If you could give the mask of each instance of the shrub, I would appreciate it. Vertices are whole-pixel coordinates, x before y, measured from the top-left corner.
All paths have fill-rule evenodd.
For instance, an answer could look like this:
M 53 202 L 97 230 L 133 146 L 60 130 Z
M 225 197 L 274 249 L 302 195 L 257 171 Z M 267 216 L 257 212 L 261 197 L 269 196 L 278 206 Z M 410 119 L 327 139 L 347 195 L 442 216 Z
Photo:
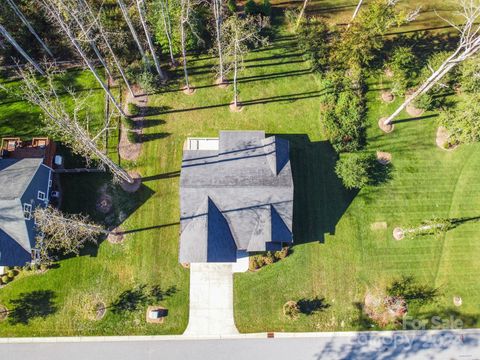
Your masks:
M 322 104 L 324 109 L 321 114 L 321 118 L 326 135 L 337 152 L 346 152 L 357 151 L 363 147 L 365 139 L 364 99 L 361 92 L 343 86 L 343 91 L 338 89 L 338 85 L 334 85 L 333 94 L 322 99 Z
M 266 17 L 270 17 L 271 15 L 271 5 L 270 0 L 263 0 L 263 4 L 261 6 L 261 14 Z
M 157 78 L 152 72 L 148 71 L 143 71 L 138 77 L 138 83 L 144 92 L 148 93 L 152 93 L 156 91 L 157 89 Z
M 462 63 L 460 69 L 460 79 L 461 89 L 466 92 L 479 93 L 480 91 L 480 60 L 478 56 L 476 56 Z
M 127 137 L 130 143 L 137 143 L 139 141 L 138 136 L 138 135 L 135 131 L 127 130 Z
M 329 44 L 331 35 L 328 27 L 325 22 L 317 19 L 307 18 L 298 29 L 298 48 L 302 51 L 304 59 L 308 61 L 313 70 L 324 72 L 327 70 L 330 63 L 330 52 L 331 48 Z M 294 18 L 292 21 L 296 21 Z
M 249 0 L 245 3 L 244 7 L 244 11 L 246 15 L 256 15 L 260 13 L 260 9 L 256 2 L 253 0 Z
M 425 93 L 413 100 L 413 105 L 416 107 L 427 111 L 432 110 L 438 106 L 437 100 L 429 93 Z
M 135 126 L 135 122 L 132 118 L 128 117 L 122 117 L 122 119 L 121 119 L 124 125 L 127 129 L 133 129 Z
M 9 283 L 11 280 L 7 275 L 3 275 L 1 278 L 2 283 L 5 284 Z
M 6 276 L 7 274 L 8 278 L 13 279 L 15 276 L 15 272 L 13 270 L 9 270 L 8 272 L 7 270 Z
M 275 262 L 275 258 L 274 254 L 270 251 L 269 250 L 263 258 L 265 263 L 265 265 L 269 265 L 274 263 Z
M 136 104 L 132 103 L 128 103 L 127 107 L 128 109 L 128 113 L 133 116 L 134 116 L 138 115 L 139 111 L 139 107 Z
M 280 260 L 281 260 L 288 256 L 289 252 L 289 247 L 283 247 L 282 250 L 278 251 L 276 251 L 274 255 L 277 261 Z
M 371 183 L 372 179 L 372 170 L 373 164 L 376 160 L 374 154 L 348 154 L 348 155 L 341 157 L 337 163 L 335 169 L 336 174 L 341 178 L 344 185 L 347 189 L 351 189 L 355 188 L 359 189 Z
M 283 312 L 285 316 L 291 319 L 295 319 L 299 316 L 300 310 L 299 306 L 298 306 L 297 302 L 293 301 L 289 301 L 283 305 Z
M 42 272 L 46 272 L 44 271 L 48 270 L 49 266 L 47 264 L 43 263 L 41 264 L 40 265 L 40 269 Z
M 415 85 L 415 80 L 418 75 L 417 70 L 419 65 L 411 47 L 401 46 L 395 49 L 390 60 L 387 64 L 387 67 L 393 71 L 392 88 L 392 93 L 403 96 L 408 89 Z
M 228 0 L 227 3 L 227 8 L 231 11 L 229 12 L 236 13 L 237 9 L 236 0 Z

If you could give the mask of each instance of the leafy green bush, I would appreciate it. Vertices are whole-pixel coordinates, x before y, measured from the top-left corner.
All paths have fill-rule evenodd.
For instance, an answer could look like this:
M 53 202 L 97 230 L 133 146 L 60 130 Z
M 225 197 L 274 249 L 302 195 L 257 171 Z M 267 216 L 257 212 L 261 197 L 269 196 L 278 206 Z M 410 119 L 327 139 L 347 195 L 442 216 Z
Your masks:
M 439 105 L 437 100 L 429 93 L 425 93 L 413 100 L 413 105 L 417 108 L 422 109 L 427 111 L 432 110 L 438 107 Z
M 480 94 L 463 94 L 457 104 L 452 108 L 446 110 L 441 113 L 439 119 L 440 124 L 448 130 L 450 134 L 449 143 L 452 144 L 461 143 L 466 144 L 480 141 Z
M 326 135 L 337 152 L 346 152 L 357 151 L 363 147 L 365 140 L 365 132 L 364 99 L 360 91 L 344 87 L 343 91 L 336 90 L 334 85 L 333 93 L 323 98 L 322 103 L 323 110 L 321 114 L 321 118 Z
M 245 3 L 244 7 L 244 11 L 246 15 L 256 15 L 260 13 L 260 8 L 254 0 L 249 0 Z
M 480 93 L 480 57 L 476 56 L 463 62 L 460 67 L 460 82 L 462 91 L 476 93 Z
M 271 15 L 271 5 L 270 0 L 263 0 L 263 4 L 261 6 L 261 14 L 266 17 L 270 17 Z
M 344 185 L 347 189 L 352 189 L 356 188 L 359 189 L 371 183 L 372 179 L 372 168 L 373 164 L 376 160 L 374 154 L 347 154 L 341 157 L 337 162 L 335 169 L 336 174 L 341 178 Z
M 317 70 L 324 73 L 328 68 L 330 64 L 330 31 L 326 23 L 320 20 L 308 18 L 301 25 L 298 30 L 298 46 L 303 54 L 305 60 L 309 61 L 313 70 Z
M 13 279 L 15 276 L 15 272 L 13 270 L 9 270 L 6 274 L 10 279 Z
M 231 11 L 229 12 L 236 13 L 237 9 L 236 0 L 228 0 L 227 3 L 227 8 Z
M 282 250 L 278 251 L 276 251 L 274 255 L 277 261 L 281 260 L 287 257 L 289 253 L 289 247 L 283 247 Z
M 11 280 L 7 275 L 3 275 L 1 278 L 2 283 L 5 284 L 9 283 Z
M 392 86 L 392 93 L 402 96 L 405 95 L 406 90 L 415 85 L 415 81 L 418 74 L 417 70 L 419 65 L 417 59 L 413 53 L 411 47 L 403 46 L 395 48 L 390 60 L 387 64 L 387 68 L 393 71 Z
M 132 118 L 128 117 L 122 117 L 122 122 L 126 128 L 131 129 L 133 129 L 135 126 L 135 122 Z
M 152 72 L 148 71 L 144 71 L 139 75 L 137 79 L 138 83 L 144 92 L 148 93 L 152 93 L 156 91 L 157 89 L 158 80 L 157 78 Z
M 136 104 L 132 103 L 128 103 L 127 108 L 128 108 L 128 112 L 131 116 L 135 116 L 138 115 L 139 111 L 139 107 Z

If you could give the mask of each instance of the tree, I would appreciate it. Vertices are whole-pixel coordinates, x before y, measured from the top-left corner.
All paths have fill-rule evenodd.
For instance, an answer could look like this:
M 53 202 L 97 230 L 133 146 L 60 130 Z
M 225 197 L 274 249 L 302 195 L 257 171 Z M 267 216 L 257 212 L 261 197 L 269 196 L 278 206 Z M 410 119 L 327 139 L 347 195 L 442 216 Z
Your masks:
M 480 93 L 480 57 L 477 55 L 466 61 L 461 64 L 460 71 L 460 76 L 459 83 L 461 87 L 462 92 L 476 93 Z
M 187 57 L 186 49 L 187 49 L 186 39 L 187 35 L 187 26 L 193 32 L 194 36 L 198 36 L 195 31 L 192 24 L 191 19 L 194 4 L 198 2 L 192 3 L 192 0 L 180 0 L 181 11 L 180 12 L 180 37 L 182 57 L 183 66 L 185 82 L 185 90 L 189 93 L 193 93 L 193 89 L 191 89 L 188 72 Z
M 165 80 L 166 76 L 162 70 L 159 63 L 150 34 L 146 20 L 144 14 L 144 1 L 142 0 L 135 0 L 136 2 L 140 20 L 145 33 L 145 34 L 150 51 L 152 57 L 158 74 L 160 78 L 160 79 Z
M 55 259 L 58 254 L 66 255 L 71 254 L 78 255 L 80 250 L 88 243 L 96 244 L 98 235 L 110 233 L 101 226 L 90 221 L 88 217 L 80 214 L 64 214 L 58 210 L 50 206 L 45 207 L 37 206 L 34 211 L 35 225 L 38 231 L 38 235 L 36 240 L 40 255 L 40 263 L 49 262 Z
M 110 119 L 106 123 L 99 133 L 92 137 L 90 135 L 80 120 L 79 115 L 83 110 L 88 97 L 81 99 L 77 98 L 73 92 L 69 91 L 74 104 L 72 116 L 69 114 L 59 97 L 58 92 L 54 84 L 54 75 L 52 69 L 48 69 L 43 80 L 47 83 L 44 87 L 41 80 L 37 79 L 31 67 L 24 69 L 19 69 L 18 74 L 22 81 L 20 88 L 20 96 L 29 102 L 40 107 L 46 116 L 45 121 L 48 130 L 54 135 L 59 137 L 66 144 L 71 148 L 73 152 L 84 157 L 88 160 L 93 159 L 100 161 L 104 166 L 108 167 L 114 176 L 129 183 L 135 182 L 126 171 L 116 164 L 97 146 L 96 141 L 102 133 L 110 129 Z
M 249 50 L 249 46 L 257 46 L 260 44 L 266 44 L 267 39 L 261 36 L 258 19 L 254 17 L 240 18 L 235 15 L 231 15 L 224 23 L 224 35 L 222 41 L 223 52 L 225 56 L 226 65 L 225 69 L 225 73 L 233 71 L 233 86 L 234 90 L 233 99 L 233 105 L 236 110 L 239 106 L 238 99 L 238 86 L 237 82 L 238 76 L 238 72 L 244 67 L 244 58 Z
M 304 15 L 305 10 L 308 4 L 309 0 L 304 0 L 302 8 L 297 18 L 296 24 L 295 27 L 295 31 L 297 30 L 301 22 Z
M 349 24 L 348 23 L 348 27 L 350 27 L 352 23 L 355 19 L 358 13 L 363 2 L 363 0 L 359 0 L 352 17 Z
M 335 171 L 338 177 L 341 178 L 344 185 L 347 189 L 360 189 L 371 183 L 371 172 L 372 165 L 375 160 L 374 155 L 370 154 L 354 154 L 356 153 L 343 156 L 338 161 L 335 167 Z
M 164 32 L 167 38 L 169 50 L 170 57 L 172 65 L 176 64 L 173 51 L 173 41 L 172 37 L 173 37 L 171 21 L 169 4 L 168 0 L 157 0 L 160 8 L 160 13 L 164 29 Z M 213 0 L 216 1 L 218 0 Z
M 134 97 L 135 95 L 132 89 L 121 64 L 112 47 L 109 40 L 107 35 L 100 20 L 94 14 L 92 9 L 86 0 L 81 0 L 82 6 L 86 11 L 91 20 L 91 23 L 95 25 L 96 29 L 100 35 L 110 54 L 115 64 L 117 69 L 121 75 L 121 76 L 131 95 Z
M 218 79 L 220 83 L 224 83 L 225 79 L 224 72 L 224 62 L 222 48 L 222 34 L 223 12 L 223 7 L 222 0 L 212 0 L 212 4 L 215 23 L 216 44 L 218 55 L 218 69 L 219 79 Z
M 440 124 L 448 130 L 449 136 L 448 142 L 451 144 L 468 144 L 480 141 L 480 94 L 475 93 L 473 94 L 463 94 L 459 99 L 455 107 L 447 109 L 441 112 L 439 119 Z
M 27 27 L 30 32 L 36 39 L 47 54 L 52 58 L 54 58 L 54 57 L 51 51 L 45 43 L 40 37 L 34 29 L 33 27 L 18 7 L 13 0 L 6 0 L 10 6 L 17 16 L 24 24 Z
M 411 49 L 413 48 L 406 46 L 399 46 L 394 50 L 390 60 L 387 64 L 388 69 L 393 72 L 392 85 L 392 93 L 403 96 L 408 89 L 413 86 L 418 75 L 417 69 L 419 65 L 417 60 Z
M 81 57 L 95 78 L 121 115 L 126 116 L 122 108 L 115 98 L 98 73 L 94 65 L 90 60 L 78 41 L 74 34 L 73 24 L 72 26 L 65 17 L 68 15 L 68 11 L 62 11 L 62 7 L 54 0 L 41 0 L 44 7 L 47 12 L 51 17 L 53 21 L 57 23 L 67 36 L 75 49 Z M 69 19 L 75 21 L 77 20 Z
M 146 56 L 144 51 L 143 46 L 142 46 L 137 33 L 135 29 L 128 13 L 128 10 L 123 1 L 124 0 L 117 0 L 123 16 L 128 26 L 134 40 L 141 55 L 142 59 L 146 60 Z
M 459 41 L 456 50 L 417 88 L 415 92 L 408 96 L 404 102 L 398 107 L 396 111 L 383 121 L 380 128 L 391 130 L 393 121 L 408 105 L 418 97 L 426 93 L 456 66 L 461 63 L 470 58 L 477 53 L 480 48 L 480 25 L 478 22 L 480 15 L 480 5 L 478 1 L 470 0 L 461 0 L 462 9 L 460 14 L 465 20 L 464 25 L 458 26 L 451 22 L 445 19 L 450 25 L 459 31 L 460 35 Z
M 40 74 L 44 75 L 44 71 L 43 70 L 38 63 L 31 58 L 15 40 L 5 28 L 0 24 L 0 34 L 4 36 L 11 45 L 27 60 Z

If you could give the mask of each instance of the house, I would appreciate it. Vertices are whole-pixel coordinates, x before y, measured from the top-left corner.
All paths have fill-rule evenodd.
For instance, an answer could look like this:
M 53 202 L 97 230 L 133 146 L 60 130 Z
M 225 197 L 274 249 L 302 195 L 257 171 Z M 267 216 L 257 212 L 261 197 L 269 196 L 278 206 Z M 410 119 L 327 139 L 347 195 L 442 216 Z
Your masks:
M 284 244 L 292 243 L 293 192 L 294 188 L 289 156 L 289 142 L 277 136 L 265 137 L 264 131 L 221 131 L 218 138 L 189 138 L 185 141 L 180 179 L 180 263 L 229 262 L 236 262 L 238 252 L 256 252 L 280 250 Z
M 12 158 L 0 158 L 0 273 L 4 273 L 2 267 L 7 266 L 22 266 L 36 258 L 38 254 L 36 248 L 36 233 L 33 215 L 34 209 L 38 206 L 44 206 L 48 205 L 52 182 L 52 169 L 44 163 L 44 158 Z

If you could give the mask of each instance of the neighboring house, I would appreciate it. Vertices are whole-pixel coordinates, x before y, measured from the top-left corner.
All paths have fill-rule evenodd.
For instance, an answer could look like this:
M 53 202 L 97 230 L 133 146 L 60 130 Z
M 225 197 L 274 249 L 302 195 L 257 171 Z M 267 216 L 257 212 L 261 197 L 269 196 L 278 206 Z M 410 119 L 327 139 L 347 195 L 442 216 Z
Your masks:
M 265 138 L 264 131 L 221 131 L 219 138 L 187 138 L 184 148 L 180 182 L 180 263 L 225 262 L 236 262 L 238 251 L 255 252 L 280 250 L 284 244 L 292 244 L 293 192 L 294 188 L 289 157 L 289 141 L 275 136 Z
M 52 183 L 52 169 L 45 165 L 42 158 L 26 158 L 22 159 L 10 158 L 0 159 L 0 267 L 9 266 L 22 266 L 36 258 L 37 254 L 35 247 L 36 243 L 35 239 L 36 235 L 33 212 L 37 206 L 46 206 L 49 201 L 49 195 Z

